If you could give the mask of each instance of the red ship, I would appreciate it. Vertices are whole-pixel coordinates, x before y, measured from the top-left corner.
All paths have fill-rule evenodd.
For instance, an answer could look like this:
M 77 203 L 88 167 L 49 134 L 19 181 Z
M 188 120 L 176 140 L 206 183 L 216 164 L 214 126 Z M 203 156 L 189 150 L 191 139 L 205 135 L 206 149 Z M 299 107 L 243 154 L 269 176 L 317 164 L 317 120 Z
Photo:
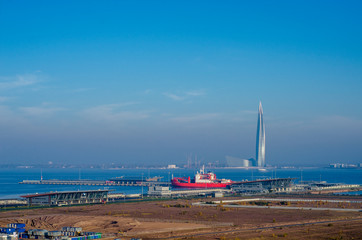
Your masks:
M 205 173 L 204 170 L 204 166 L 194 177 L 191 181 L 190 177 L 187 178 L 183 177 L 176 177 L 172 178 L 171 182 L 172 186 L 182 188 L 225 188 L 233 183 L 234 182 L 228 179 L 217 179 L 215 174 L 211 172 Z

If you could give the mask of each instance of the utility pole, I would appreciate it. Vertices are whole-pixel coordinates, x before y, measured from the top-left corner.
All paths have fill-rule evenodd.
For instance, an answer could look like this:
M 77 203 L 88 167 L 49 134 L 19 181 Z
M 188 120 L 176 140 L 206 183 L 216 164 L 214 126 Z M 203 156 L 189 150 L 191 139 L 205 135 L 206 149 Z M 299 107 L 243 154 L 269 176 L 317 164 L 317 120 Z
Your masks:
M 143 172 L 142 174 L 142 182 L 141 180 L 142 188 L 142 196 L 141 194 L 143 200 Z

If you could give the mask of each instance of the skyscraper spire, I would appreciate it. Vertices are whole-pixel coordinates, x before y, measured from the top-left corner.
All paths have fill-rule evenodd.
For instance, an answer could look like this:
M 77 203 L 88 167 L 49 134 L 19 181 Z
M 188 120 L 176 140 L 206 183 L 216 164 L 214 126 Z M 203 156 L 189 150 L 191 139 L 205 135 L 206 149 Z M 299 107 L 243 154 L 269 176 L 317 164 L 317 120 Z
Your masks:
M 263 111 L 261 101 L 260 102 L 259 106 L 258 119 L 257 127 L 256 146 L 256 158 L 257 166 L 260 167 L 265 167 L 265 127 L 263 119 Z

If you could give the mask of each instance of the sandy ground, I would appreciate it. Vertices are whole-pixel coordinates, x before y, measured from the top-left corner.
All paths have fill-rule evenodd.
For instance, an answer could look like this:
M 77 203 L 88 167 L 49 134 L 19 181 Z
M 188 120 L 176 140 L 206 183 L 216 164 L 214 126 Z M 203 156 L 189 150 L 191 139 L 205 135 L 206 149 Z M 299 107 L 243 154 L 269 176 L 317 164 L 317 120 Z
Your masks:
M 192 206 L 192 201 L 200 201 L 201 199 L 189 201 L 184 200 L 125 203 L 121 203 L 101 205 L 65 207 L 8 211 L 0 213 L 0 226 L 4 226 L 8 223 L 15 222 L 27 223 L 27 228 L 38 228 L 50 230 L 58 230 L 64 226 L 71 226 L 82 227 L 84 231 L 91 231 L 102 232 L 104 237 L 111 239 L 117 238 L 126 239 L 133 237 L 141 237 L 145 239 L 160 239 L 164 238 L 175 239 L 271 239 L 279 238 L 290 239 L 342 239 L 362 239 L 360 228 L 362 224 L 362 212 L 345 212 L 271 209 L 231 209 L 220 207 L 212 207 Z M 301 223 L 306 225 L 295 225 Z
M 13 222 L 18 222 L 25 223 L 28 229 L 36 228 L 37 229 L 58 230 L 65 226 L 72 226 L 81 227 L 83 231 L 100 232 L 105 233 L 106 236 L 128 235 L 141 234 L 158 233 L 163 232 L 180 231 L 194 229 L 201 229 L 211 227 L 204 224 L 187 223 L 159 222 L 161 221 L 156 222 L 140 221 L 136 219 L 127 217 L 107 216 L 98 216 L 94 215 L 82 216 L 77 216 L 66 214 L 55 214 L 51 215 L 45 215 L 33 216 L 35 215 L 21 217 L 1 219 L 0 221 L 0 225 L 4 226 L 8 223 Z

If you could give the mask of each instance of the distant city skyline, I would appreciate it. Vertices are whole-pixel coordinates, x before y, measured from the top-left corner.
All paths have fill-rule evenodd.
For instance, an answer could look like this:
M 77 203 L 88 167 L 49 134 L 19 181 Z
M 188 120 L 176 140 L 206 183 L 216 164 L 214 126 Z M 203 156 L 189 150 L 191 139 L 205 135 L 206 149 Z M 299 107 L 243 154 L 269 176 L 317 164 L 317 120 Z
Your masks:
M 268 165 L 326 165 L 331 162 L 360 163 L 362 158 L 361 138 L 362 134 L 362 31 L 362 1 L 305 1 L 301 2 L 285 1 L 193 1 L 61 1 L 0 1 L 0 164 L 45 164 L 51 161 L 55 164 L 99 164 L 103 163 L 149 165 L 186 164 L 188 154 L 197 155 L 199 160 L 207 163 L 225 160 L 225 155 L 240 157 L 255 157 L 255 124 L 258 102 L 262 101 L 267 125 L 266 156 Z

